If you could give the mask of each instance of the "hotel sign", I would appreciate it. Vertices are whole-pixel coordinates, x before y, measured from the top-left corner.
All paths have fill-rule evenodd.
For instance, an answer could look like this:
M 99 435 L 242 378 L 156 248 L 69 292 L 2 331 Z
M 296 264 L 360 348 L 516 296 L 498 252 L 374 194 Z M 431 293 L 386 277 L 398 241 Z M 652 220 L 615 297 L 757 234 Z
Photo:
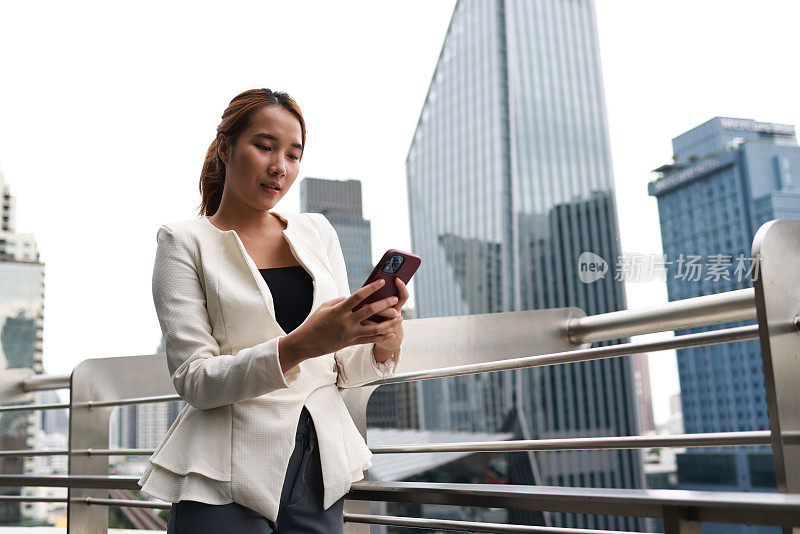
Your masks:
M 762 133 L 785 135 L 795 135 L 795 126 L 789 125 L 757 122 L 752 120 L 723 118 L 721 121 L 721 127 L 725 129 Z
M 675 188 L 698 177 L 728 165 L 733 161 L 729 158 L 725 158 L 725 161 L 720 161 L 719 157 L 712 157 L 692 167 L 669 175 L 649 184 L 649 194 L 652 196 L 657 196 L 667 191 Z

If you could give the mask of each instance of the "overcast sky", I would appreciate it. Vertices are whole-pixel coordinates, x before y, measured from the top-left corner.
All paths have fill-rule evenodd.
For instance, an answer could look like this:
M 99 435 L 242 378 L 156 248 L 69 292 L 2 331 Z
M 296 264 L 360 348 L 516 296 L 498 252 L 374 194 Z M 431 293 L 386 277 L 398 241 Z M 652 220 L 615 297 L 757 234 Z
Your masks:
M 300 176 L 362 180 L 365 218 L 372 220 L 374 261 L 388 248 L 411 249 L 404 162 L 455 2 L 451 0 L 409 0 L 402 2 L 259 2 L 133 2 L 5 2 L 0 5 L 0 169 L 17 199 L 17 231 L 35 234 L 46 269 L 44 364 L 48 373 L 67 373 L 84 358 L 154 353 L 161 337 L 150 288 L 158 225 L 196 216 L 199 199 L 197 184 L 202 161 L 224 108 L 232 97 L 247 88 L 264 87 L 289 91 L 301 105 L 308 124 L 308 139 Z M 599 0 L 597 13 L 623 248 L 628 253 L 661 253 L 656 203 L 646 193 L 651 170 L 671 160 L 671 138 L 717 115 L 800 125 L 797 23 L 800 13 L 797 1 L 668 0 Z M 679 391 L 674 354 L 660 352 L 650 357 L 657 422 L 666 420 L 668 396 Z M 664 283 L 628 283 L 630 308 L 667 301 Z M 299 188 L 293 187 L 278 208 L 299 211 Z

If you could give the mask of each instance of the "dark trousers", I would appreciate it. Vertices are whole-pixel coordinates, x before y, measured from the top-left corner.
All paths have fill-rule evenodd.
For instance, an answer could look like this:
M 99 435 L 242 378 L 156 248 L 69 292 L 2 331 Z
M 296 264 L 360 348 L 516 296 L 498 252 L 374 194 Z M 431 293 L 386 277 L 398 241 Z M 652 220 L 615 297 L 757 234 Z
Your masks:
M 295 447 L 289 462 L 281 494 L 277 521 L 273 522 L 251 509 L 236 503 L 217 505 L 185 500 L 173 504 L 168 515 L 167 534 L 315 534 L 341 534 L 343 530 L 343 497 L 326 510 L 322 509 L 323 493 L 323 483 L 317 436 L 309 411 L 304 407 L 299 420 L 295 441 Z

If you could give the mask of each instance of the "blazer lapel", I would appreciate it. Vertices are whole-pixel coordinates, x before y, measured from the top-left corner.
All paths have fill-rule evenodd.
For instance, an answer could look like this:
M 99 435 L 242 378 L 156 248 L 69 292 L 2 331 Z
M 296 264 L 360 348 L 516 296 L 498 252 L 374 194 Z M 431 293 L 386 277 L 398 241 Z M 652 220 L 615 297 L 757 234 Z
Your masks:
M 273 210 L 272 212 L 287 223 L 287 227 L 283 232 L 284 237 L 288 243 L 293 254 L 298 261 L 312 277 L 313 291 L 311 310 L 315 310 L 320 303 L 321 293 L 318 281 L 318 276 L 327 269 L 319 260 L 316 255 L 309 247 L 309 240 L 311 237 L 298 222 L 295 218 L 303 216 L 299 214 L 293 214 L 288 217 L 284 214 Z
M 320 270 L 325 268 L 308 246 L 302 236 L 296 233 L 291 217 L 273 210 L 277 216 L 287 223 L 287 228 L 282 232 L 294 256 L 310 275 L 312 279 L 313 293 L 311 311 L 315 310 L 320 303 L 320 291 L 317 281 Z M 272 319 L 284 335 L 286 335 L 276 318 L 273 296 L 268 286 L 235 230 L 229 231 L 234 235 L 242 255 L 260 292 L 267 309 Z M 298 227 L 299 232 L 303 230 Z

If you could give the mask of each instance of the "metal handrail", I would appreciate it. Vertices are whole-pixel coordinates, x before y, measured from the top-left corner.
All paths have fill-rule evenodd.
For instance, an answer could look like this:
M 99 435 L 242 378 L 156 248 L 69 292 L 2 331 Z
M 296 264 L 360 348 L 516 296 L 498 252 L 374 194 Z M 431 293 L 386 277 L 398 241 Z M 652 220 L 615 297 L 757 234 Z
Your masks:
M 458 452 L 554 451 L 565 450 L 639 449 L 661 447 L 763 446 L 771 444 L 771 431 L 750 431 L 649 436 L 612 436 L 606 437 L 492 441 L 370 446 L 370 451 L 375 454 Z M 52 450 L 18 450 L 0 451 L 0 457 L 56 456 L 61 455 L 92 456 L 120 456 L 153 455 L 155 449 L 76 449 L 71 451 L 64 449 Z
M 36 391 L 70 388 L 70 375 L 38 375 L 34 374 L 23 379 L 21 384 L 23 391 L 29 392 Z
M 374 381 L 353 387 L 363 387 L 419 380 L 534 367 L 566 363 L 570 363 L 650 352 L 733 342 L 758 338 L 758 325 L 751 325 L 678 336 L 663 340 L 633 342 L 532 356 L 423 371 L 398 374 L 392 377 Z M 74 404 L 73 406 L 90 408 L 119 406 L 135 404 L 154 403 L 183 400 L 178 394 L 119 399 L 111 401 L 88 401 Z M 0 412 L 9 407 L 14 411 L 36 409 L 36 405 L 23 406 L 0 407 Z M 68 408 L 69 404 L 40 405 L 39 409 Z
M 792 526 L 800 524 L 800 495 L 780 493 L 730 492 L 710 492 L 679 490 L 650 490 L 480 484 L 460 484 L 413 482 L 368 482 L 355 482 L 345 498 L 355 500 L 382 501 L 507 508 L 512 509 L 666 518 L 673 513 L 690 516 L 700 521 Z M 115 489 L 138 489 L 137 477 L 117 476 L 61 476 L 0 475 L 0 486 L 31 486 Z M 69 499 L 86 504 L 156 508 L 168 508 L 167 503 L 88 497 Z M 39 499 L 35 497 L 17 496 L 19 501 Z
M 505 508 L 510 509 L 661 518 L 666 520 L 675 515 L 692 518 L 696 521 L 791 526 L 800 525 L 800 495 L 780 493 L 690 491 L 686 490 L 651 490 L 485 484 L 457 484 L 447 483 L 362 481 L 353 483 L 346 498 L 356 500 L 402 502 L 411 503 Z
M 96 408 L 103 407 L 110 407 L 137 404 L 157 403 L 184 400 L 178 394 L 169 394 L 167 395 L 148 396 L 142 397 L 121 399 L 110 401 L 88 401 L 73 404 L 76 407 Z
M 124 456 L 147 455 L 152 455 L 155 451 L 155 449 L 73 449 L 71 455 L 82 456 Z
M 632 310 L 624 310 L 572 319 L 568 323 L 567 329 L 570 339 L 576 344 L 622 338 L 638 335 L 752 319 L 756 319 L 755 296 L 753 287 L 738 290 L 669 302 L 656 306 Z M 22 380 L 22 390 L 29 391 L 70 388 L 70 375 L 33 375 Z M 83 405 L 96 407 L 182 400 L 178 394 L 89 403 Z M 24 407 L 0 407 L 0 411 L 70 408 L 69 403 L 47 405 L 31 405 Z
M 100 476 L 90 475 L 26 475 L 5 474 L 0 476 L 0 486 L 23 487 L 57 487 L 103 489 L 118 489 L 139 490 L 138 477 L 134 477 L 115 475 Z
M 655 306 L 629 310 L 623 310 L 573 319 L 568 322 L 568 336 L 576 344 L 624 338 L 637 335 L 676 330 L 745 320 L 756 319 L 755 291 L 752 287 L 732 291 L 674 301 Z
M 28 457 L 51 456 L 58 456 L 71 454 L 67 449 L 57 449 L 55 450 L 6 450 L 0 451 L 0 457 Z
M 441 529 L 451 531 L 473 532 L 503 534 L 646 534 L 642 532 L 554 527 L 549 527 L 477 522 L 472 521 L 449 520 L 420 518 L 344 513 L 344 522 L 393 526 L 402 526 L 423 529 Z
M 34 404 L 22 405 L 0 406 L 0 413 L 8 412 L 12 412 L 38 410 L 63 409 L 70 409 L 70 403 L 50 403 L 48 404 Z
M 74 449 L 70 451 L 69 449 L 60 449 L 38 450 L 31 449 L 29 450 L 6 450 L 0 451 L 0 457 L 23 457 L 46 456 L 64 456 L 68 455 L 79 456 L 124 456 L 151 455 L 156 451 L 153 449 Z
M 593 360 L 651 352 L 741 341 L 758 338 L 758 325 L 744 326 L 677 336 L 664 340 L 632 342 L 525 357 L 455 366 L 438 369 L 401 373 L 391 377 L 376 380 L 356 387 L 362 387 L 464 375 L 544 366 Z
M 83 503 L 89 505 L 99 505 L 125 507 L 127 507 L 161 509 L 168 509 L 171 507 L 171 503 L 152 501 L 143 501 L 128 499 L 95 498 L 91 497 L 84 497 L 70 499 L 69 502 Z
M 67 499 L 62 497 L 35 497 L 29 496 L 7 495 L 0 495 L 0 502 L 18 502 L 22 503 L 35 502 L 41 502 L 45 503 L 49 502 L 62 503 L 68 503 Z
M 595 450 L 614 449 L 636 449 L 660 447 L 694 447 L 771 445 L 771 431 L 747 431 L 739 432 L 688 434 L 665 436 L 640 436 L 522 440 L 420 444 L 373 446 L 369 449 L 375 454 L 452 452 L 499 452 L 522 451 Z

